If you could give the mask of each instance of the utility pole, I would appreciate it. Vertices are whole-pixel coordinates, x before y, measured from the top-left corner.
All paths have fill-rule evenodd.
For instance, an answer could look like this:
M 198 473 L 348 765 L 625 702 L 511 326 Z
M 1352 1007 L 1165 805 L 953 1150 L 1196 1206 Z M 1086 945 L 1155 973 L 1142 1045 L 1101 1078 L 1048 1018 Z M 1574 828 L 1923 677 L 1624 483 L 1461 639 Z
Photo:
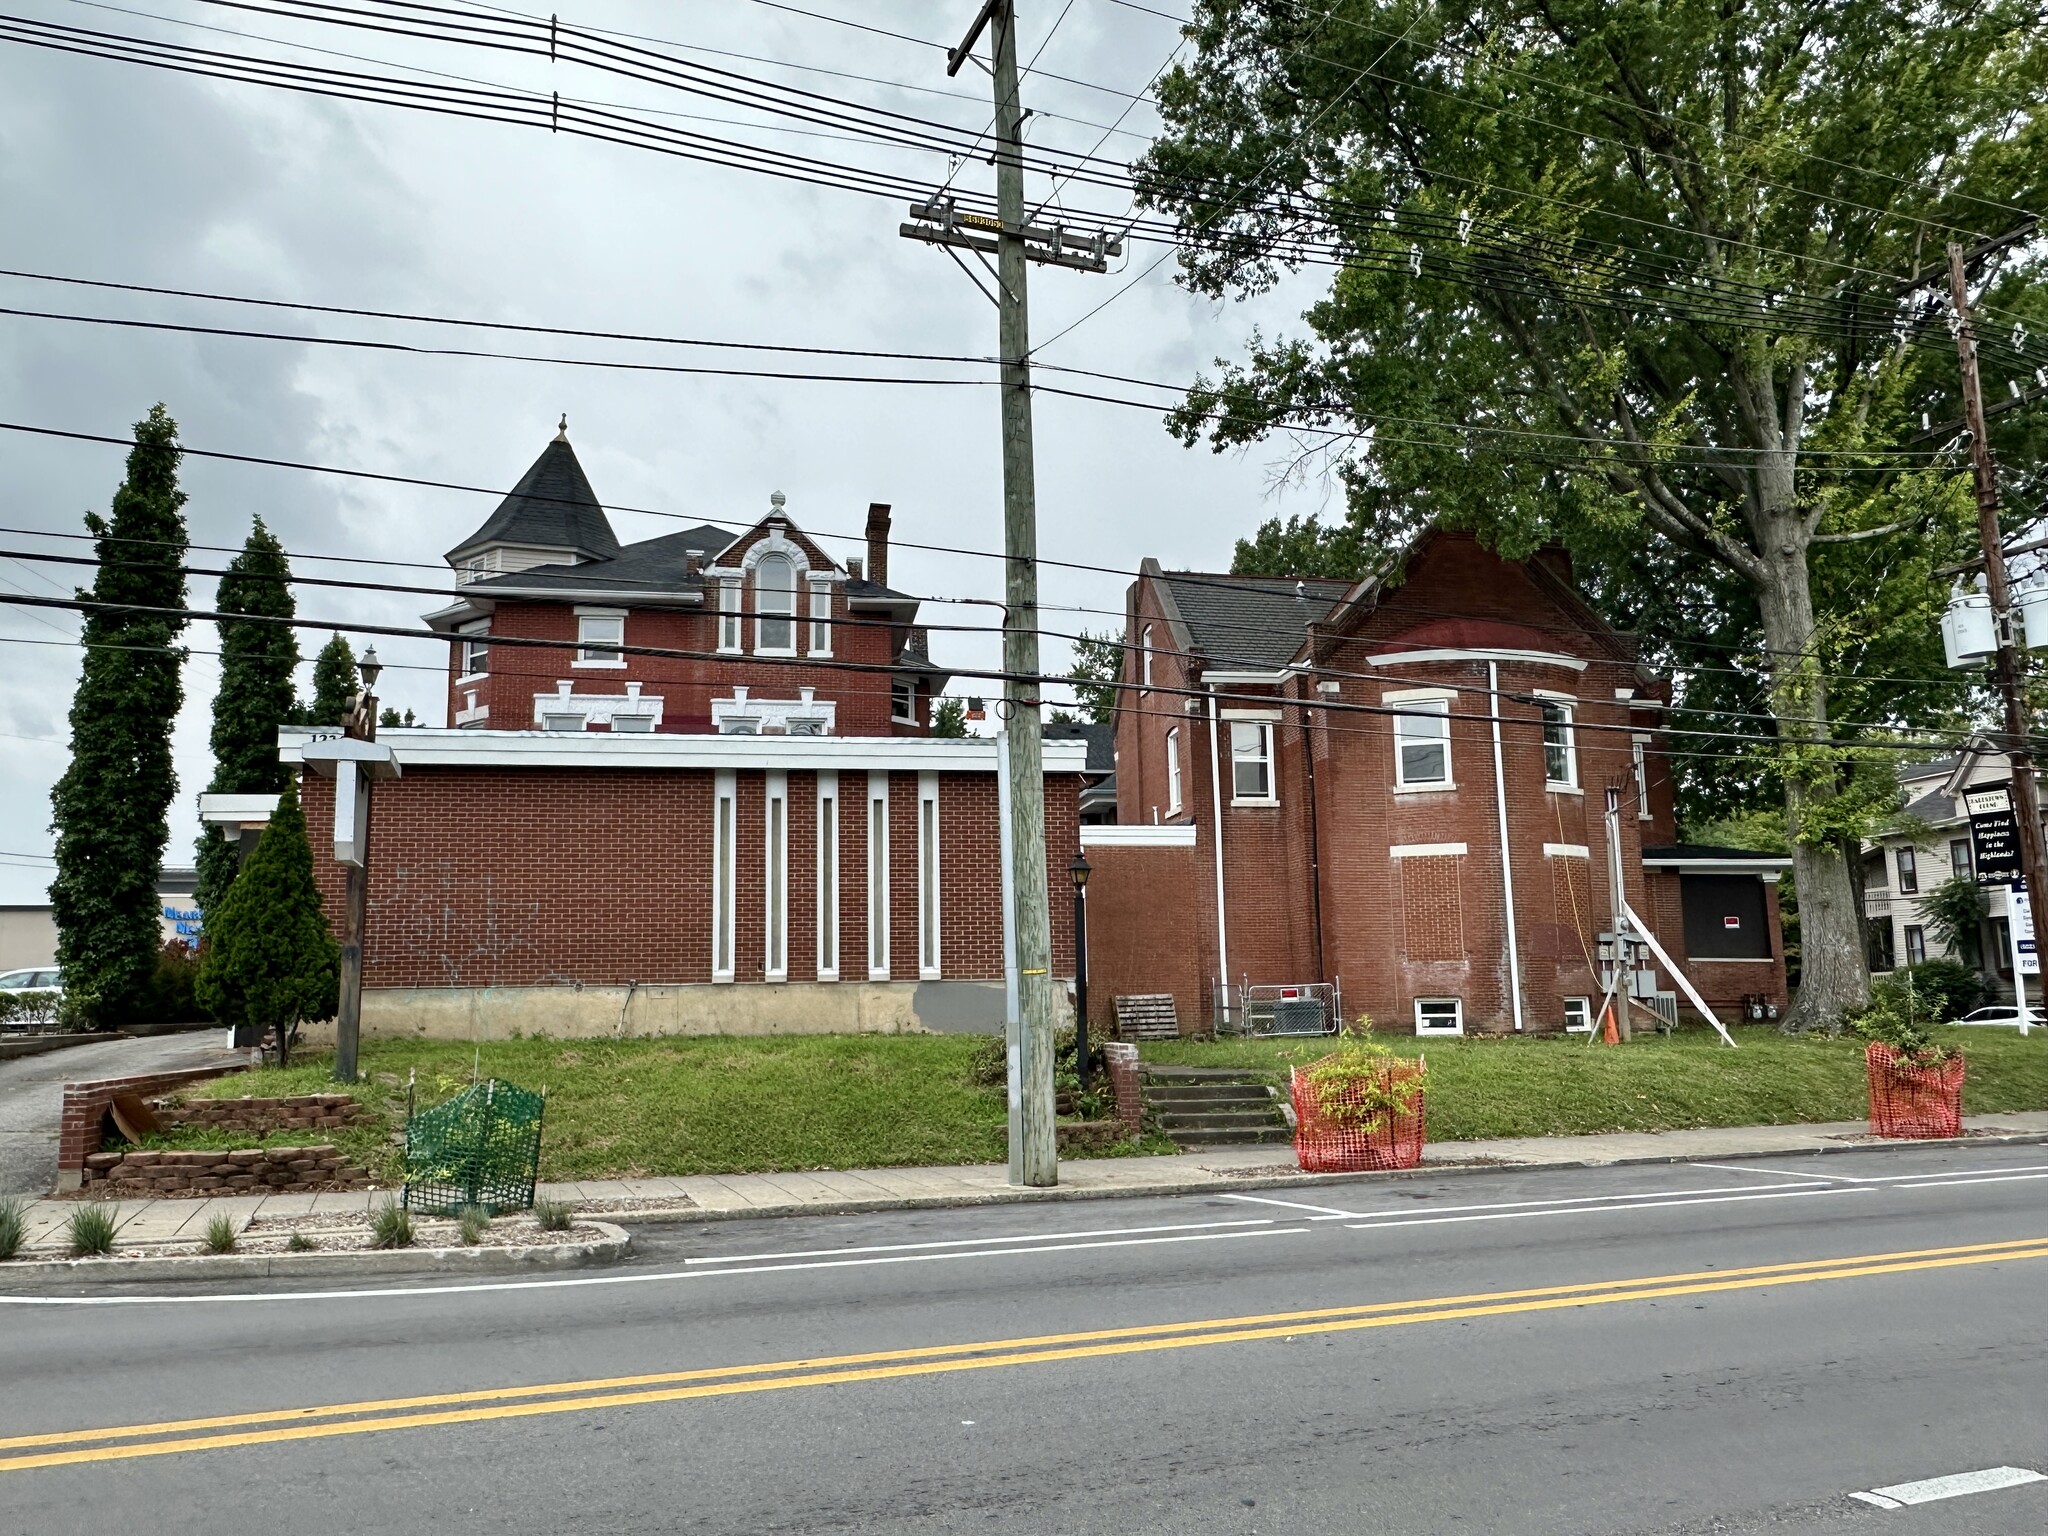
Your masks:
M 2027 738 L 2027 718 L 2019 653 L 2014 641 L 2011 601 L 2003 546 L 1996 469 L 1989 442 L 1967 281 L 1967 254 L 1961 243 L 1948 244 L 1950 286 L 1956 326 L 1964 417 L 1970 440 L 1981 547 L 1997 645 L 1993 677 L 2004 703 L 2004 747 L 2011 769 L 2012 795 L 2025 885 L 2037 933 L 2048 918 L 2048 868 L 2045 864 L 2039 793 Z M 2023 985 L 2015 959 L 2015 982 Z
M 337 776 L 337 827 L 343 813 L 340 796 L 345 792 L 355 794 L 353 855 L 345 865 L 345 897 L 344 928 L 340 951 L 340 979 L 336 1031 L 335 1080 L 346 1083 L 355 1083 L 358 1073 L 363 945 L 366 920 L 370 817 L 373 776 L 366 765 L 349 764 L 349 771 Z M 367 650 L 358 668 L 363 685 L 352 698 L 343 727 L 344 739 L 375 743 L 377 727 L 377 700 L 372 690 L 381 671 L 373 646 Z
M 1101 232 L 1077 243 L 1062 226 L 1027 223 L 1024 206 L 1023 151 L 1014 0 L 984 0 L 960 45 L 948 52 L 948 77 L 972 60 L 993 77 L 997 215 L 963 213 L 943 193 L 913 207 L 899 234 L 941 247 L 998 307 L 1006 571 L 1003 658 L 1008 716 L 1004 735 L 1009 779 L 1017 1016 L 1007 1021 L 1013 1112 L 1010 1182 L 1041 1187 L 1057 1184 L 1051 948 L 1043 785 L 1034 477 L 1026 265 L 1031 261 L 1100 273 L 1121 243 Z M 996 255 L 991 294 L 955 252 L 967 250 L 987 272 L 987 255 Z M 984 65 L 972 52 L 985 30 L 991 34 L 993 65 Z

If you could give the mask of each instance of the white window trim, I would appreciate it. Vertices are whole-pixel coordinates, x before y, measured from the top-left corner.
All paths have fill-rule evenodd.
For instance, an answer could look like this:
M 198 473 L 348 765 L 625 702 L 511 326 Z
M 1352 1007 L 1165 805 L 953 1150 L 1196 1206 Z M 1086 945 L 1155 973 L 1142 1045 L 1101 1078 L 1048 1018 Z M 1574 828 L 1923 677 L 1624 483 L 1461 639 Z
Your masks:
M 719 626 L 717 650 L 721 654 L 742 654 L 743 622 L 740 581 L 736 576 L 721 576 L 718 581 L 718 620 Z
M 1140 640 L 1141 675 L 1141 689 L 1148 691 L 1153 688 L 1153 652 L 1152 648 L 1153 626 L 1148 624 L 1142 628 Z
M 891 679 L 891 722 L 899 724 L 916 724 L 917 687 L 914 679 Z M 906 696 L 908 700 L 908 713 L 898 713 L 898 701 Z
M 867 847 L 867 966 L 869 981 L 890 980 L 889 843 L 889 794 L 887 773 L 871 771 L 867 777 L 866 811 Z
M 626 642 L 627 609 L 609 608 L 577 606 L 573 609 L 578 625 L 577 648 L 571 662 L 572 669 L 625 669 L 629 663 L 624 655 L 594 658 L 586 657 L 584 653 L 589 644 L 585 634 L 585 622 L 589 620 L 618 621 L 618 638 L 616 642 L 605 641 L 597 643 L 602 646 L 614 644 L 622 647 Z
M 1639 820 L 1652 820 L 1647 773 L 1647 751 L 1648 737 L 1638 734 L 1631 737 L 1632 763 L 1635 775 Z
M 1468 846 L 1465 841 L 1418 844 L 1396 844 L 1389 847 L 1388 852 L 1391 859 L 1464 856 L 1468 853 Z
M 1180 814 L 1182 810 L 1182 768 L 1179 749 L 1180 739 L 1179 726 L 1168 728 L 1165 739 L 1168 803 L 1165 813 L 1170 816 Z
M 789 833 L 787 771 L 770 769 L 765 775 L 764 816 L 764 977 L 771 981 L 788 979 Z
M 1231 728 L 1230 766 L 1232 783 L 1231 805 L 1236 806 L 1277 806 L 1279 802 L 1277 780 L 1277 746 L 1274 726 L 1267 720 L 1253 716 L 1248 712 L 1234 716 L 1226 710 L 1224 720 Z M 1240 725 L 1255 727 L 1261 731 L 1264 747 L 1263 758 L 1267 791 L 1264 795 L 1247 796 L 1238 794 L 1236 774 L 1238 759 L 1235 742 L 1235 729 Z
M 1397 794 L 1445 791 L 1456 788 L 1450 729 L 1450 704 L 1454 695 L 1445 690 L 1431 690 L 1397 695 L 1382 695 L 1383 701 L 1403 705 L 1442 705 L 1441 710 L 1414 708 L 1400 710 L 1391 722 L 1394 752 L 1394 775 L 1393 792 Z M 1402 716 L 1415 717 L 1433 716 L 1443 720 L 1441 743 L 1444 756 L 1444 777 L 1440 780 L 1420 780 L 1411 782 L 1406 775 L 1400 720 Z
M 942 974 L 941 935 L 942 905 L 942 872 L 938 775 L 931 772 L 920 772 L 918 786 L 919 973 L 921 980 L 939 980 Z
M 839 980 L 839 865 L 840 829 L 838 773 L 830 770 L 817 773 L 817 967 L 818 981 Z
M 833 584 L 830 577 L 814 575 L 807 577 L 809 613 L 809 639 L 808 654 L 815 656 L 829 656 L 833 653 L 831 612 Z
M 459 687 L 480 681 L 489 675 L 488 655 L 490 622 L 487 618 L 462 625 L 457 632 L 461 667 L 455 686 Z M 480 669 L 470 666 L 472 648 L 480 646 L 484 653 L 484 664 Z
M 1591 1034 L 1592 1029 L 1592 1000 L 1588 995 L 1563 998 L 1565 1027 L 1567 1033 Z M 1578 1005 L 1578 1011 L 1583 1022 L 1576 1024 L 1572 1022 L 1574 1004 Z
M 1415 1032 L 1420 1036 L 1431 1037 L 1462 1036 L 1465 1031 L 1462 999 L 1451 997 L 1418 997 L 1413 1000 L 1413 1013 Z M 1452 1027 L 1423 1027 L 1423 1008 L 1425 1004 L 1439 1004 L 1450 1003 L 1455 1009 L 1455 1021 Z
M 711 969 L 713 982 L 729 983 L 735 980 L 736 934 L 736 855 L 737 833 L 736 771 L 718 770 L 714 779 L 714 823 L 712 831 L 712 896 Z
M 1538 714 L 1544 759 L 1546 789 L 1555 792 L 1580 792 L 1576 746 L 1576 700 L 1573 696 L 1540 690 L 1532 690 L 1540 705 L 1555 709 L 1563 716 L 1563 747 L 1567 777 L 1560 779 L 1551 777 L 1549 762 L 1550 745 L 1547 738 L 1550 726 L 1548 717 Z
M 792 552 L 786 549 L 771 552 L 777 557 L 785 561 L 790 571 L 789 610 L 786 614 L 764 612 L 762 605 L 763 589 L 760 583 L 760 561 L 751 561 L 755 580 L 754 637 L 753 654 L 771 656 L 793 656 L 797 654 L 797 637 L 804 620 L 799 608 L 799 601 L 805 585 L 802 571 Z M 788 625 L 788 644 L 783 646 L 768 646 L 762 639 L 764 622 L 786 621 Z

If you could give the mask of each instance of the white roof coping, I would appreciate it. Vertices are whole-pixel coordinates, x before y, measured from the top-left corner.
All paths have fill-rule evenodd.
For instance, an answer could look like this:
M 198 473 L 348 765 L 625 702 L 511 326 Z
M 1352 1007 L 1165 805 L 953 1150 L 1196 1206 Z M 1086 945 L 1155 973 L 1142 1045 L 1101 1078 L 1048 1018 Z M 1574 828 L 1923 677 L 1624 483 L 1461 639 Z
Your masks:
M 198 796 L 199 817 L 204 824 L 251 825 L 266 824 L 274 812 L 280 797 L 278 793 L 241 793 L 205 792 Z
M 1193 823 L 1152 825 L 1083 825 L 1080 830 L 1080 840 L 1082 848 L 1099 847 L 1192 847 L 1196 844 L 1197 828 Z

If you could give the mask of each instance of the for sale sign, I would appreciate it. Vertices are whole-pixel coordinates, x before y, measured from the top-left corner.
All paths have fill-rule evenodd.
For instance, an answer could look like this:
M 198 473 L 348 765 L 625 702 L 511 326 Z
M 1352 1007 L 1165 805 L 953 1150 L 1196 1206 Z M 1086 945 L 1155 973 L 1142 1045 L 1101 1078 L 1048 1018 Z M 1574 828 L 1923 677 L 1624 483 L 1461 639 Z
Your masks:
M 2009 783 L 1976 787 L 1965 791 L 1963 798 L 1970 825 L 1973 857 L 1976 877 L 1981 883 L 2005 883 L 2018 880 L 2022 874 L 2017 823 L 2013 810 Z

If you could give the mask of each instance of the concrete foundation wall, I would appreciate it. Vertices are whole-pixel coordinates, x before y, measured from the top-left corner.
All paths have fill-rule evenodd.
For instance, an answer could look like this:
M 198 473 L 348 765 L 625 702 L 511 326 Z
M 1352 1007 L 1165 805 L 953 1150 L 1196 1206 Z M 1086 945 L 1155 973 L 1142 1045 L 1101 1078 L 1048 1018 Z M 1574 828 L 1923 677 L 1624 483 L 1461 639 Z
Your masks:
M 562 1039 L 626 1036 L 875 1033 L 1002 1033 L 1005 991 L 1001 982 L 939 981 L 935 982 L 784 985 L 669 984 L 636 986 L 546 986 L 479 988 L 370 988 L 364 992 L 362 1016 L 364 1036 L 478 1040 L 539 1036 Z M 301 1044 L 331 1045 L 334 1027 L 330 1023 L 305 1026 Z

